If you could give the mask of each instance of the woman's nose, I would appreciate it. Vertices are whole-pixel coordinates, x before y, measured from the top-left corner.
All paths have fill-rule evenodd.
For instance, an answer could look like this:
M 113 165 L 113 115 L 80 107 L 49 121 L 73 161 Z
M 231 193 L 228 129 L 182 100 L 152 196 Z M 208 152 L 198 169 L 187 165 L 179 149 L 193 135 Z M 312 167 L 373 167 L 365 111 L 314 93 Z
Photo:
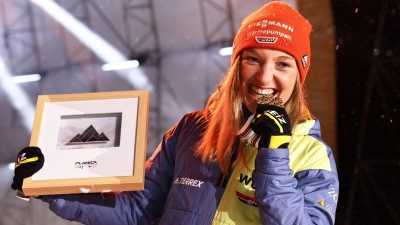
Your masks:
M 260 69 L 259 73 L 257 74 L 257 78 L 262 84 L 266 84 L 270 82 L 273 78 L 274 68 L 273 66 L 266 64 L 268 65 L 263 65 Z

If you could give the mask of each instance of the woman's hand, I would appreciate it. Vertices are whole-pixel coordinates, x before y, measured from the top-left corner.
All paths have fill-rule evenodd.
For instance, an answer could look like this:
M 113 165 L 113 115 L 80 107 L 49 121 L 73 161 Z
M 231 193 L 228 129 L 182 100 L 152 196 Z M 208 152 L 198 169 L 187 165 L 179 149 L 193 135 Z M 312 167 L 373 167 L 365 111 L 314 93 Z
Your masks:
M 26 178 L 31 176 L 37 172 L 43 167 L 44 161 L 44 156 L 41 151 L 40 148 L 36 147 L 26 147 L 20 151 L 16 160 L 15 165 L 13 181 L 11 187 L 13 189 L 22 191 L 22 187 L 23 181 Z
M 287 148 L 291 138 L 291 131 L 292 127 L 287 113 L 285 109 L 274 105 L 260 104 L 257 108 L 254 117 L 251 121 L 250 126 L 253 131 L 260 136 L 258 143 L 258 148 L 264 147 L 271 148 Z

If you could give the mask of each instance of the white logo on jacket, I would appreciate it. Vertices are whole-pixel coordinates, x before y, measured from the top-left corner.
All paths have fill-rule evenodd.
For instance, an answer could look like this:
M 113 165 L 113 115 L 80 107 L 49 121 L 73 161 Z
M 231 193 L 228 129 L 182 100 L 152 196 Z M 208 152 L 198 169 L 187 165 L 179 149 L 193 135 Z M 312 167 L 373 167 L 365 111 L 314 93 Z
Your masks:
M 180 184 L 185 185 L 192 186 L 196 187 L 201 188 L 201 184 L 205 183 L 203 181 L 187 178 L 176 178 L 174 182 L 174 184 Z

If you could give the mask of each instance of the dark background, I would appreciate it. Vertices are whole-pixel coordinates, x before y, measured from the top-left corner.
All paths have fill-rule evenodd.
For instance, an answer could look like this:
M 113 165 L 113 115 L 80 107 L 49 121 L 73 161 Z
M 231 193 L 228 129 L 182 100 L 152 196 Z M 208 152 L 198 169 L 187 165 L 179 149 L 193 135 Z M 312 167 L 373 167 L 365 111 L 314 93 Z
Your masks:
M 340 183 L 340 195 L 338 206 L 336 224 L 400 224 L 400 134 L 399 130 L 400 118 L 400 0 L 332 0 L 336 28 L 337 56 L 337 94 L 338 148 L 339 159 L 338 164 Z

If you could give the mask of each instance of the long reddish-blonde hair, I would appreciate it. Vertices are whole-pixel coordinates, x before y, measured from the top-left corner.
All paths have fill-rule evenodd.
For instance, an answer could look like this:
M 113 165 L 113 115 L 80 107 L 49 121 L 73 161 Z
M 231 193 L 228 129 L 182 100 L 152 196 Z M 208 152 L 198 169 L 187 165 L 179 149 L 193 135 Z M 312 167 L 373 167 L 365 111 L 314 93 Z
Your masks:
M 202 136 L 201 141 L 197 144 L 196 154 L 202 157 L 203 162 L 207 162 L 217 161 L 224 175 L 228 174 L 231 166 L 235 164 L 238 159 L 243 159 L 245 154 L 244 149 L 244 144 L 241 140 L 238 147 L 239 149 L 238 156 L 235 160 L 231 158 L 235 150 L 234 146 L 237 139 L 236 135 L 239 129 L 243 126 L 244 122 L 242 98 L 240 90 L 240 69 L 241 57 L 237 57 L 235 61 L 225 74 L 216 89 L 209 98 L 204 111 L 203 118 L 208 124 Z M 285 104 L 285 108 L 288 113 L 294 131 L 295 125 L 299 122 L 302 103 L 305 103 L 304 96 L 303 85 L 300 85 L 300 80 L 298 74 L 295 86 L 291 96 Z

